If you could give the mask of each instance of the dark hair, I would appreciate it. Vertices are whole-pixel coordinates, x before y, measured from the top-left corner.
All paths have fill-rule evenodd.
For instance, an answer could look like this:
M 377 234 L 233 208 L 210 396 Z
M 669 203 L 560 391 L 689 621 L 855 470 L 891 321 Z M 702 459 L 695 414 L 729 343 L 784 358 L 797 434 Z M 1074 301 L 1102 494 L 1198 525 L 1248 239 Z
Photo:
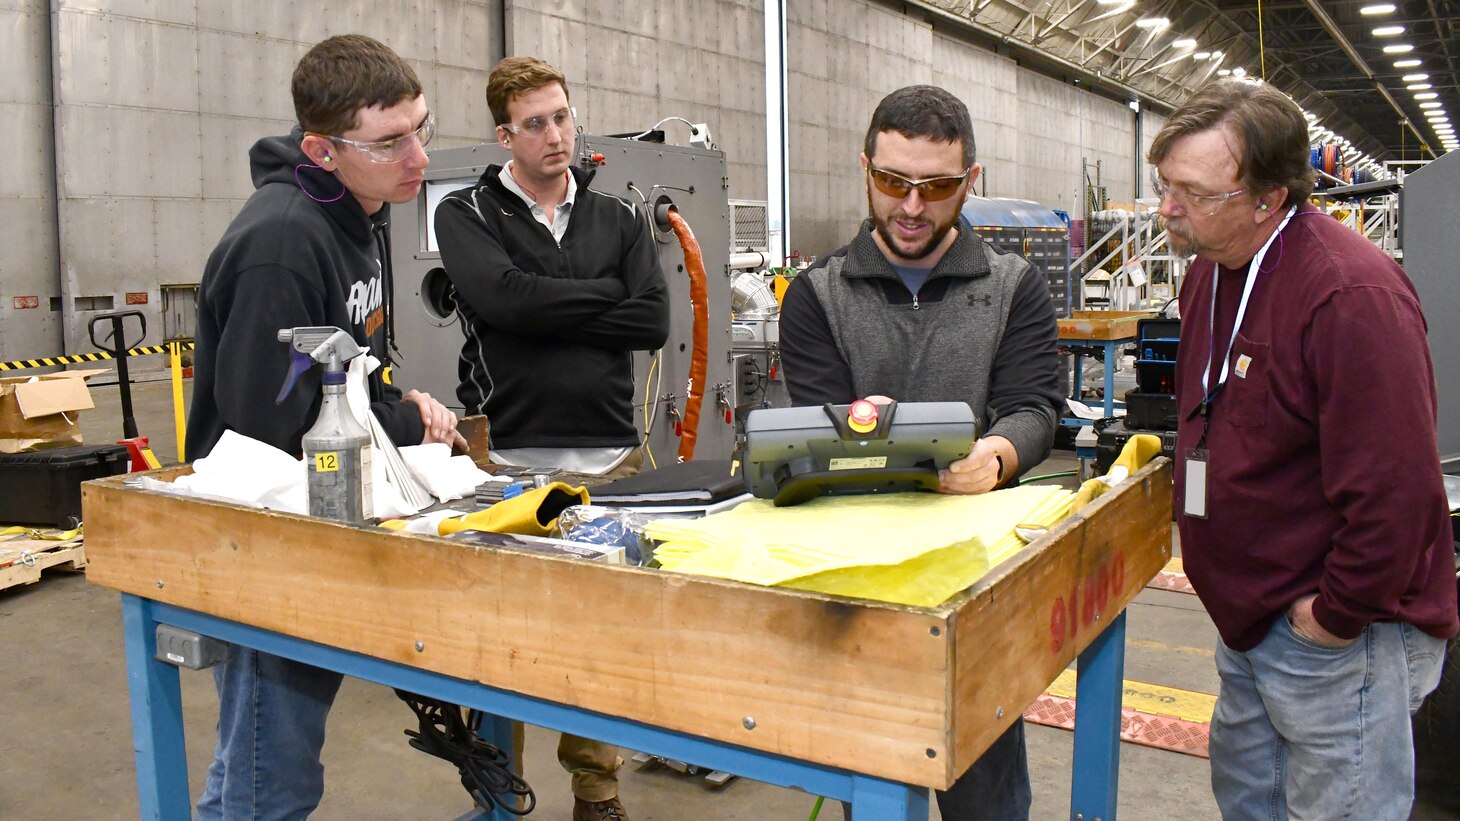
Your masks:
M 1313 190 L 1317 174 L 1311 166 L 1307 121 L 1298 105 L 1287 95 L 1268 84 L 1252 80 L 1222 79 L 1202 87 L 1174 112 L 1153 140 L 1147 159 L 1154 166 L 1164 160 L 1176 139 L 1196 133 L 1226 127 L 1239 142 L 1237 178 L 1251 193 L 1261 194 L 1279 187 L 1286 187 L 1288 191 L 1283 207 L 1307 201 Z
M 536 57 L 519 56 L 505 58 L 494 68 L 489 77 L 486 94 L 488 105 L 496 125 L 509 123 L 508 105 L 512 99 L 522 94 L 556 83 L 562 87 L 566 98 L 568 91 L 564 75 L 548 63 Z
M 297 119 L 304 130 L 327 135 L 340 135 L 358 126 L 358 111 L 363 108 L 389 107 L 422 95 L 422 87 L 416 73 L 406 61 L 382 43 L 364 35 L 341 35 L 326 39 L 312 47 L 299 62 L 292 76 L 291 88 Z
M 864 152 L 869 159 L 873 158 L 877 135 L 894 130 L 908 138 L 926 138 L 939 142 L 961 142 L 964 168 L 971 167 L 975 163 L 976 150 L 972 124 L 968 110 L 961 100 L 942 88 L 926 85 L 903 87 L 885 96 L 874 111 L 865 139 Z

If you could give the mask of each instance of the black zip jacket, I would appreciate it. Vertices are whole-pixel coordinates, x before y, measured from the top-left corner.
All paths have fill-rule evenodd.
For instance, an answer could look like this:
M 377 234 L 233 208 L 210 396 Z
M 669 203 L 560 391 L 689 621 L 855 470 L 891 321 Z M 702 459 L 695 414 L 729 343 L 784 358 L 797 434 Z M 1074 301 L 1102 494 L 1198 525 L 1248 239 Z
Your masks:
M 348 191 L 332 203 L 317 202 L 340 194 L 341 184 L 333 174 L 299 166 L 310 162 L 300 149 L 301 131 L 296 127 L 291 136 L 260 139 L 249 152 L 255 190 L 210 255 L 200 286 L 196 335 L 195 380 L 187 433 L 188 455 L 193 458 L 206 456 L 228 428 L 301 456 L 301 438 L 315 422 L 322 399 L 318 368 L 304 375 L 281 405 L 274 402 L 289 370 L 289 346 L 276 340 L 279 329 L 303 326 L 335 326 L 348 331 L 383 362 L 387 362 L 391 284 L 387 224 L 389 205 L 369 216 Z M 384 383 L 379 369 L 368 379 L 373 411 L 397 446 L 420 444 L 425 431 L 417 404 L 401 401 L 401 391 Z
M 530 205 L 501 185 L 499 166 L 489 166 L 476 185 L 447 195 L 436 212 L 435 228 L 443 264 L 456 290 L 465 337 L 459 367 L 458 397 L 468 412 L 488 415 L 493 447 L 622 447 L 640 443 L 633 422 L 634 389 L 631 351 L 661 348 L 669 335 L 668 291 L 645 215 L 625 200 L 588 188 L 593 175 L 573 167 L 576 198 L 561 246 L 531 214 Z

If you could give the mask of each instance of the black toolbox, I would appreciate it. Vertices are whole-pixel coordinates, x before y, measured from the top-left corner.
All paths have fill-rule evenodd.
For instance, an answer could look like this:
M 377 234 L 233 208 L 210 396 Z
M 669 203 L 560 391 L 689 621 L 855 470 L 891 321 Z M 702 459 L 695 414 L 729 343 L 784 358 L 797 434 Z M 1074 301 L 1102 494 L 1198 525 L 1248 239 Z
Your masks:
M 1140 320 L 1137 324 L 1137 386 L 1125 394 L 1127 426 L 1133 429 L 1160 431 L 1176 430 L 1178 416 L 1175 398 L 1175 365 L 1180 333 L 1180 319 L 1157 318 Z
M 131 465 L 128 449 L 121 445 L 84 445 L 15 454 L 0 454 L 0 524 L 31 524 L 70 528 L 81 520 L 81 481 L 126 473 Z

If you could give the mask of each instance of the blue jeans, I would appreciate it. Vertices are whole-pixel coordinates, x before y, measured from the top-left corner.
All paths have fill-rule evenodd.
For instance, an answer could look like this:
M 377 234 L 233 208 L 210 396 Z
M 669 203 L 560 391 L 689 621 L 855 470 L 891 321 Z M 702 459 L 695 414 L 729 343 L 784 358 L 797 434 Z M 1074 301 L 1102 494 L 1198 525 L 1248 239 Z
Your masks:
M 1028 821 L 1032 799 L 1032 793 L 1028 769 L 1024 724 L 1021 717 L 991 745 L 948 791 L 936 791 L 936 798 L 940 814 L 944 821 Z M 847 805 L 843 802 L 843 817 L 850 818 Z
M 243 820 L 282 821 L 307 818 L 319 803 L 324 786 L 321 758 L 326 720 L 343 678 L 341 674 L 235 645 L 228 660 L 213 669 L 220 700 L 217 747 L 195 818 L 199 821 Z
M 1400 821 L 1408 817 L 1413 800 L 1414 764 L 1410 716 L 1437 685 L 1446 642 L 1405 623 L 1372 623 L 1349 647 L 1327 648 L 1296 634 L 1286 616 L 1278 616 L 1264 640 L 1248 652 L 1235 652 L 1219 640 L 1215 658 L 1222 685 L 1211 725 L 1209 748 L 1214 796 L 1224 819 L 1279 821 L 1358 819 L 1365 821 Z

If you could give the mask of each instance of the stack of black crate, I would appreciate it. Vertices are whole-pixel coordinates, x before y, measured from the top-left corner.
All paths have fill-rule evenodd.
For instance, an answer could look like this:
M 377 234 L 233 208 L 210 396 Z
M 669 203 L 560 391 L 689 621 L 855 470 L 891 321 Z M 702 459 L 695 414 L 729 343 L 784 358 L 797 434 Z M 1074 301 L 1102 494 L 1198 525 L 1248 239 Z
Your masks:
M 1137 325 L 1137 386 L 1126 393 L 1126 417 L 1100 420 L 1095 426 L 1098 439 L 1096 457 L 1099 470 L 1102 474 L 1107 471 L 1131 435 L 1144 433 L 1157 436 L 1162 442 L 1162 455 L 1173 457 L 1178 415 L 1175 393 L 1175 367 L 1180 331 L 1180 319 L 1153 318 L 1139 321 Z

